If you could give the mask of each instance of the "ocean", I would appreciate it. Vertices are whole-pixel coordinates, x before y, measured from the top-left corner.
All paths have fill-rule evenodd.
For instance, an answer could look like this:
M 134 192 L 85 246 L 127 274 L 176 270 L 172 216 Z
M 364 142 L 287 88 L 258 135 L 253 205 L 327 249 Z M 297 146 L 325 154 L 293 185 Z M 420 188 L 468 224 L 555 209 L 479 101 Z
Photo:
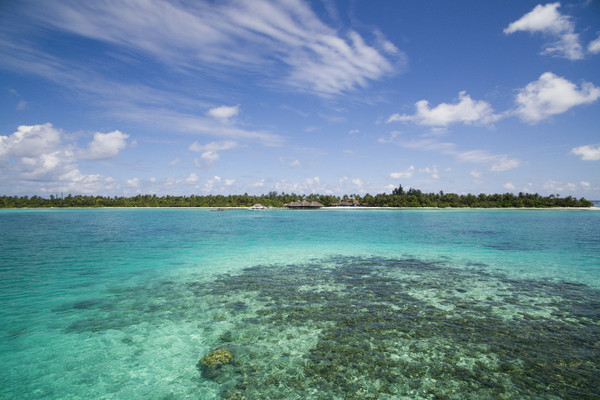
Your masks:
M 20 209 L 0 212 L 0 399 L 503 399 L 551 399 L 600 398 L 600 210 L 414 209 L 231 210 L 187 209 Z

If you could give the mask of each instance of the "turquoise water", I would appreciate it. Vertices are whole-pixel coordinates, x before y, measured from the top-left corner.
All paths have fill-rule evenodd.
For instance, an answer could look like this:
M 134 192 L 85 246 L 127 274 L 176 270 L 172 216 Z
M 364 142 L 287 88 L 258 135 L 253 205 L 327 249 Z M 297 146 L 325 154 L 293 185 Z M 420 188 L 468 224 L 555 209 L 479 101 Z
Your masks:
M 395 399 L 600 398 L 600 212 L 596 210 L 387 210 L 331 209 L 315 211 L 285 210 L 219 212 L 201 209 L 83 209 L 79 210 L 0 210 L 0 399 Z M 203 357 L 215 350 L 232 357 L 220 364 Z

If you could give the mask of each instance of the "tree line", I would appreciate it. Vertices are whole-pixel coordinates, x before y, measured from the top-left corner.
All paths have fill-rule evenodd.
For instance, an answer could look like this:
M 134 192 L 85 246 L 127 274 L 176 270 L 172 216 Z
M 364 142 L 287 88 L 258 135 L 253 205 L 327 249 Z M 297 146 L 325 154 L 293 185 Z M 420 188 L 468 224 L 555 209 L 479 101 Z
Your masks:
M 106 196 L 76 195 L 42 197 L 38 196 L 0 196 L 0 208 L 45 208 L 54 207 L 58 208 L 77 207 L 249 207 L 257 203 L 270 207 L 284 207 L 285 204 L 296 201 L 316 201 L 327 207 L 343 204 L 352 204 L 367 207 L 428 207 L 451 208 L 524 208 L 577 207 L 591 207 L 594 203 L 583 198 L 577 199 L 571 196 L 563 197 L 556 195 L 543 196 L 529 193 L 479 194 L 460 195 L 452 193 L 424 193 L 417 189 L 404 190 L 401 185 L 390 194 L 383 193 L 374 195 L 366 194 L 361 196 L 357 194 L 341 196 L 314 194 L 289 194 L 272 191 L 265 195 L 217 195 L 161 196 L 146 194 L 129 197 L 117 196 Z

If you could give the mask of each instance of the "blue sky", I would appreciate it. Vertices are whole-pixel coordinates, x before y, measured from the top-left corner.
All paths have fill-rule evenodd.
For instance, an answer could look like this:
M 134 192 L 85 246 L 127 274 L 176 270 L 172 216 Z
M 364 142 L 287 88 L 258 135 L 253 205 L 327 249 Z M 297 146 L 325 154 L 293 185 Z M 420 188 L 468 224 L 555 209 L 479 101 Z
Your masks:
M 0 2 L 0 194 L 49 196 L 57 193 L 117 195 L 148 193 L 181 195 L 279 192 L 353 194 L 389 192 L 400 184 L 427 192 L 481 193 L 532 192 L 600 199 L 600 2 L 588 1 L 545 3 L 526 1 L 370 1 L 298 0 L 264 1 L 69 0 L 41 1 Z

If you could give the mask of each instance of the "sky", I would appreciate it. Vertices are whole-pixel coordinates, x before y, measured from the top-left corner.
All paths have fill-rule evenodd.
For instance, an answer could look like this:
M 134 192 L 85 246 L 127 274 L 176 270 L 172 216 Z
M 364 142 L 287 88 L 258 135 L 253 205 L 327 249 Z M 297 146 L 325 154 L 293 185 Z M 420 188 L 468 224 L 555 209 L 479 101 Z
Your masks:
M 541 2 L 524 0 L 487 1 L 329 0 L 193 0 L 22 0 L 0 2 L 0 195 L 76 195 L 133 196 L 137 194 L 179 195 L 295 193 L 344 194 L 389 193 L 400 185 L 425 192 L 480 193 L 524 192 L 600 199 L 600 1 Z

